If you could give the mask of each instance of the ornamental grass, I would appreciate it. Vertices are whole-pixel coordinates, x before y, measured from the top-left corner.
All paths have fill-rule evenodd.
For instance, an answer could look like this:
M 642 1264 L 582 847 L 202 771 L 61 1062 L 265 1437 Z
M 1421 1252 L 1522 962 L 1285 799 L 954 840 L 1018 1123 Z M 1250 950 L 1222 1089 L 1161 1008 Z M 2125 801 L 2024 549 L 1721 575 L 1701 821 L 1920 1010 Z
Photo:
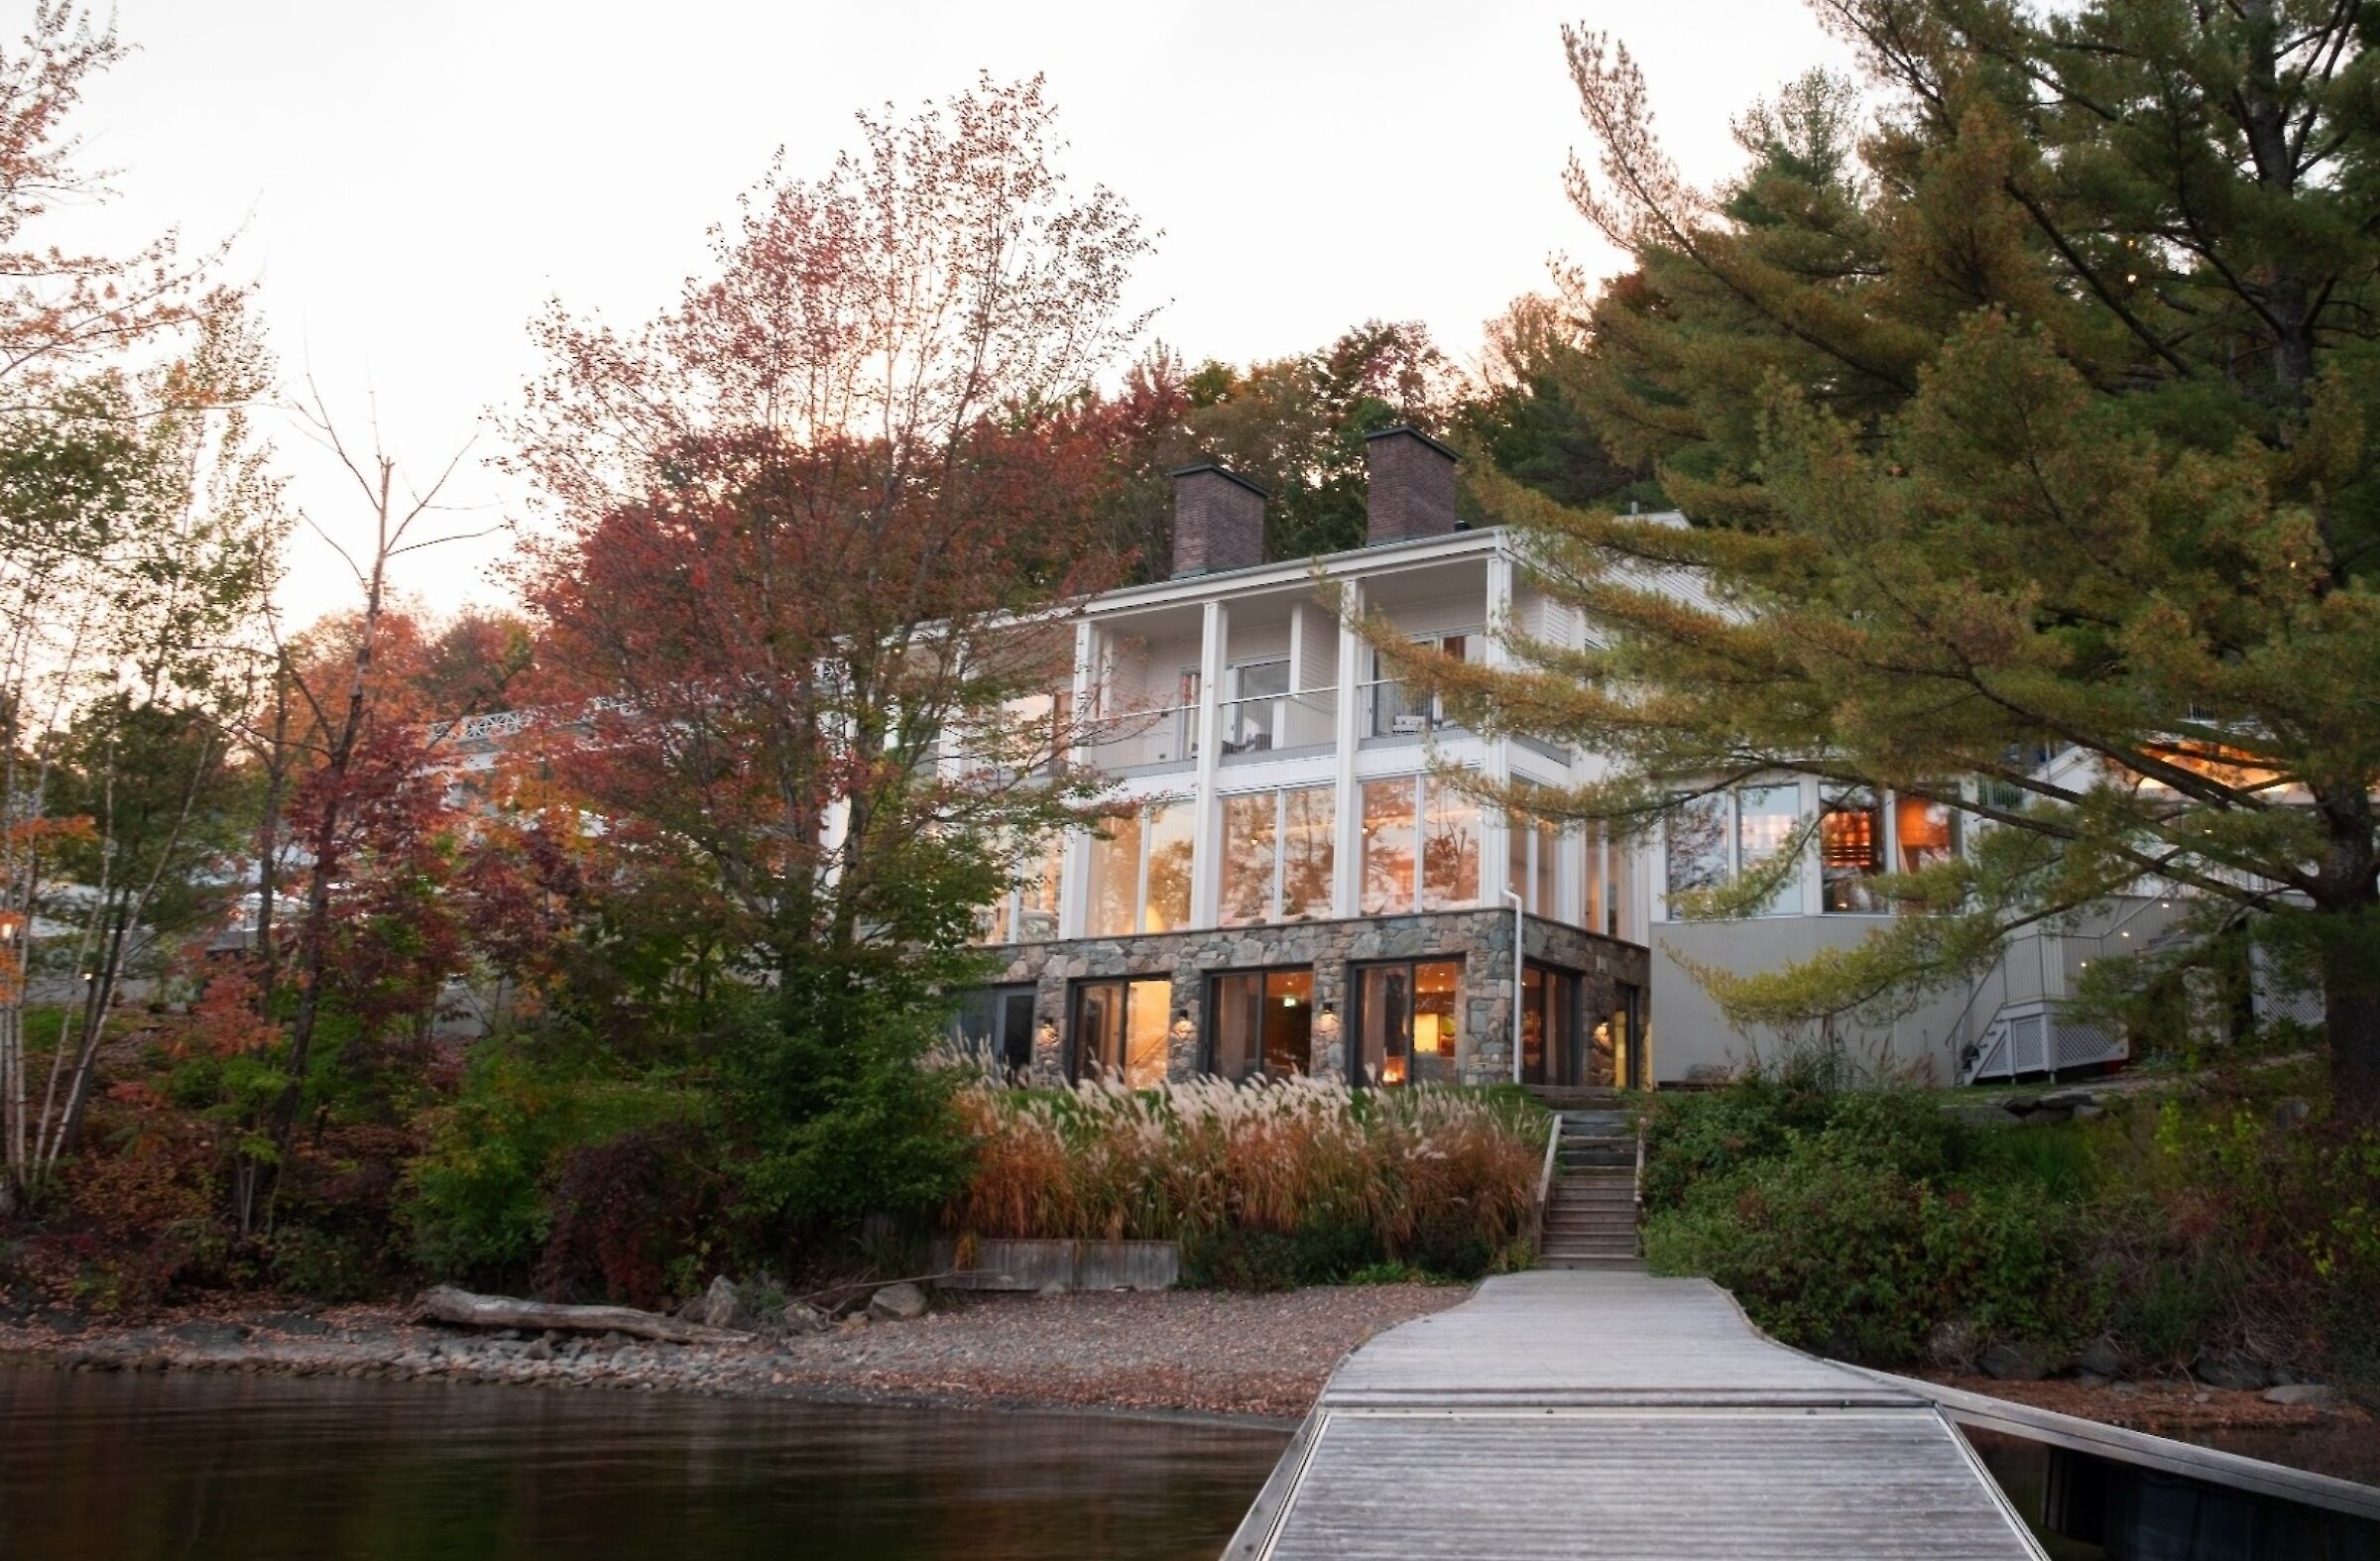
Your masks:
M 1408 1258 L 1428 1232 L 1460 1228 L 1493 1254 L 1507 1251 L 1527 1235 L 1542 1153 L 1543 1116 L 1525 1101 L 1472 1090 L 1420 1088 L 1394 1092 L 1357 1092 L 1341 1084 L 1299 1077 L 1239 1084 L 1205 1079 L 1134 1090 L 1114 1082 L 1083 1082 L 1067 1092 L 970 1086 L 958 1104 L 976 1143 L 973 1176 L 945 1213 L 962 1237 L 1195 1241 L 1237 1231 L 1292 1236 L 1324 1229 L 1363 1231 L 1392 1261 Z

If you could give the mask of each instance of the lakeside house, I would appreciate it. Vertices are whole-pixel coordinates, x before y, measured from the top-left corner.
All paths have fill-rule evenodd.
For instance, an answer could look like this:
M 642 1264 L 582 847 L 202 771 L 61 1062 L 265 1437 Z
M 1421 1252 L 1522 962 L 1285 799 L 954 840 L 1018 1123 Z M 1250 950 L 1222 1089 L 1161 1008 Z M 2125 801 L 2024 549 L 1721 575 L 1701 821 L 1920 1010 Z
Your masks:
M 1650 1088 L 1715 1080 L 1780 1040 L 1731 1028 L 1686 965 L 1752 973 L 1855 943 L 1900 909 L 1880 882 L 1966 848 L 1959 811 L 1925 798 L 1846 790 L 1806 776 L 1769 776 L 1684 803 L 1662 827 L 1634 845 L 1506 813 L 1454 783 L 1450 771 L 1525 787 L 1575 785 L 1604 776 L 1608 757 L 1529 736 L 1481 736 L 1393 677 L 1347 618 L 1362 613 L 1441 655 L 1490 665 L 1505 660 L 1507 634 L 1559 649 L 1588 643 L 1583 616 L 1535 586 L 1509 531 L 1460 523 L 1454 451 L 1415 429 L 1397 426 L 1368 436 L 1368 542 L 1331 555 L 1266 560 L 1263 491 L 1214 463 L 1176 471 L 1172 570 L 1166 579 L 1107 591 L 1071 609 L 1073 683 L 1045 700 L 1078 740 L 1067 760 L 1108 778 L 1120 815 L 1054 842 L 979 919 L 995 979 L 960 998 L 954 1036 L 1003 1071 L 1048 1083 L 1109 1074 L 1136 1086 L 1170 1078 L 1304 1073 L 1368 1085 L 1518 1082 L 1542 1089 Z M 2120 1065 L 2129 1037 L 2068 1007 L 2093 960 L 2154 950 L 2182 933 L 2191 899 L 2147 882 L 2083 915 L 2020 931 L 1979 979 L 1928 997 L 1887 1024 L 1845 1027 L 1845 1046 L 1948 1084 Z M 1760 915 L 1714 922 L 1673 915 L 1672 898 L 1764 866 L 1790 846 L 1802 854 Z M 460 772 L 485 766 L 543 715 L 515 710 L 461 719 L 441 735 L 441 750 Z M 2257 963 L 2247 999 L 2258 1017 L 2320 1021 L 2320 997 L 2288 990 Z M 2210 991 L 2186 993 L 2193 1027 L 2217 1035 L 2236 1019 Z M 2055 780 L 2081 756 L 2044 751 L 2039 762 Z
M 1858 941 L 1898 910 L 1878 883 L 1963 849 L 1960 813 L 1936 801 L 1828 787 L 1812 777 L 1777 776 L 1695 800 L 1637 847 L 1486 807 L 1446 776 L 1462 770 L 1500 783 L 1570 785 L 1599 778 L 1606 756 L 1527 737 L 1481 737 L 1396 681 L 1345 619 L 1359 611 L 1448 658 L 1494 664 L 1508 631 L 1555 648 L 1586 643 L 1581 616 L 1534 586 L 1508 531 L 1458 524 L 1455 452 L 1405 426 L 1368 436 L 1368 544 L 1318 558 L 1265 559 L 1263 491 L 1213 463 L 1177 471 L 1171 577 L 1098 595 L 1076 617 L 1072 710 L 1111 713 L 1074 758 L 1113 779 L 1125 811 L 1103 831 L 1077 830 L 1033 863 L 982 924 L 1002 963 L 997 981 L 964 997 L 960 1039 L 1006 1069 L 1048 1081 L 1108 1073 L 1134 1085 L 1187 1076 L 1308 1073 L 1371 1085 L 1513 1080 L 1540 1088 L 1658 1087 L 1722 1076 L 1764 1040 L 1732 1030 L 1680 960 L 1739 971 L 1766 969 Z M 2128 1038 L 2064 1007 L 2092 959 L 2145 950 L 2179 930 L 2187 901 L 2153 884 L 2077 921 L 2027 930 L 1984 976 L 1847 1040 L 1947 1083 L 2118 1064 Z M 1762 915 L 1699 923 L 1671 916 L 1671 894 L 1719 884 L 1797 844 L 1803 856 Z

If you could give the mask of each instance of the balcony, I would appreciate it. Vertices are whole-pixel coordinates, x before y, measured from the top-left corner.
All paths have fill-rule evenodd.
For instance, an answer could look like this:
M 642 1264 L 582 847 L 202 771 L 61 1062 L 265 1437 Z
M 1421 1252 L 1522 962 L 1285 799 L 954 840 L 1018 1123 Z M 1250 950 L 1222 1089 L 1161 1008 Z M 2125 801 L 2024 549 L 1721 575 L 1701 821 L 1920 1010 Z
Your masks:
M 1299 691 L 1257 694 L 1221 703 L 1222 735 L 1221 762 L 1227 765 L 1251 761 L 1329 753 L 1336 745 L 1337 694 L 1334 688 L 1316 688 Z

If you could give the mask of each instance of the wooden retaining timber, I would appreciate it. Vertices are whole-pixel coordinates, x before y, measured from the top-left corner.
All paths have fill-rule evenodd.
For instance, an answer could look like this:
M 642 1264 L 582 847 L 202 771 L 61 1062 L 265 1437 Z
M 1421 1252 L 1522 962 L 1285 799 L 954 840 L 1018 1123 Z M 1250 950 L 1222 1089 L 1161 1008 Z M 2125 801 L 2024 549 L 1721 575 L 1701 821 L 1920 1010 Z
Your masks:
M 1343 1361 L 1226 1552 L 1229 1561 L 1381 1561 L 1409 1557 L 1727 1557 L 1835 1561 L 1923 1556 L 1933 1561 L 2041 1561 L 2042 1552 L 1941 1407 L 1908 1388 L 1803 1355 L 1761 1336 L 1724 1291 L 1704 1280 L 1664 1279 L 1616 1267 L 1540 1270 L 1488 1279 L 1465 1305 L 1388 1330 Z
M 1089 1241 L 1018 1239 L 982 1239 L 973 1243 L 973 1257 L 965 1272 L 949 1274 L 938 1281 L 943 1288 L 1035 1292 L 1052 1288 L 1068 1290 L 1153 1290 L 1173 1287 L 1180 1279 L 1180 1251 L 1177 1243 L 1154 1241 Z M 956 1267 L 956 1243 L 945 1238 L 934 1243 L 935 1263 L 946 1268 Z

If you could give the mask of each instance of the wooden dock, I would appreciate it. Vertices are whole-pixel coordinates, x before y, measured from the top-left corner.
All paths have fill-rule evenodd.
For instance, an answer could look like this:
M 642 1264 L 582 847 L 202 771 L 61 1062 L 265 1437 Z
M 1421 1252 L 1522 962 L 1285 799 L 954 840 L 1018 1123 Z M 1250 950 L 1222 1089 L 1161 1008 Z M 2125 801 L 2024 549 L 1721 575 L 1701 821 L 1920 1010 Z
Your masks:
M 1726 1292 L 1705 1280 L 1656 1278 L 1623 1268 L 1531 1271 L 1488 1279 L 1470 1302 L 1382 1333 L 1343 1362 L 1226 1551 L 1228 1561 L 1389 1561 L 1393 1558 L 1677 1557 L 1827 1561 L 1923 1557 L 1933 1561 L 2039 1561 L 2043 1554 L 1940 1405 L 1902 1385 L 1788 1350 L 1756 1331 Z

